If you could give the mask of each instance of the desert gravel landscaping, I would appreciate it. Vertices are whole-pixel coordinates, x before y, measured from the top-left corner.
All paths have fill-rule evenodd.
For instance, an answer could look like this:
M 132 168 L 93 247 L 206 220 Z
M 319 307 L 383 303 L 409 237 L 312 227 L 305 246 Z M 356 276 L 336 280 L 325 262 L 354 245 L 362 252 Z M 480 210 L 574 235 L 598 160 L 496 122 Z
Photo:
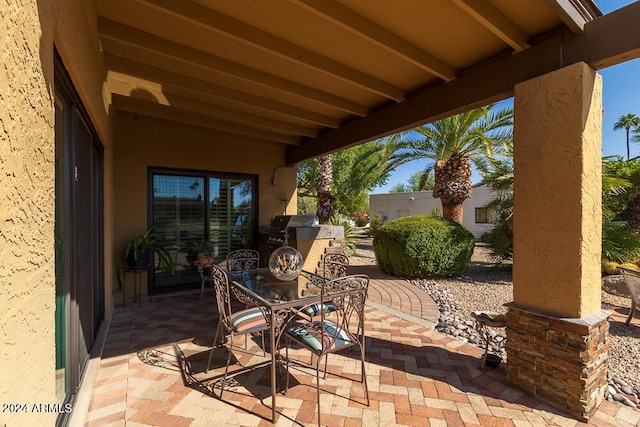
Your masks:
M 477 244 L 470 265 L 462 277 L 441 278 L 415 281 L 411 281 L 430 293 L 437 303 L 442 303 L 443 295 L 447 306 L 446 312 L 450 315 L 456 314 L 463 323 L 472 321 L 471 312 L 477 310 L 484 310 L 500 312 L 506 312 L 504 304 L 513 301 L 513 286 L 510 266 L 504 264 L 496 267 L 488 249 L 481 244 Z M 609 375 L 611 379 L 640 391 L 640 321 L 637 316 L 628 327 L 624 325 L 625 314 L 621 321 L 610 321 L 610 330 Z M 355 256 L 350 258 L 351 265 L 371 265 L 376 263 L 372 247 L 372 239 L 364 238 L 359 240 Z M 602 309 L 610 311 L 630 307 L 631 302 L 630 298 L 610 293 L 604 288 L 602 294 Z M 451 314 L 452 308 L 458 312 Z M 461 334 L 461 339 L 466 339 Z

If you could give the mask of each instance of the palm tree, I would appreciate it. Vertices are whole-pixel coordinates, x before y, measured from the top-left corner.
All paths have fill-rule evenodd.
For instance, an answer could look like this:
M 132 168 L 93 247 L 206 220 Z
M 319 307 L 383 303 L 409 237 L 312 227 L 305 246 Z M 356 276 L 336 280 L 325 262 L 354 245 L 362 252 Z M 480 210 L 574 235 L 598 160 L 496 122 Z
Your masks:
M 514 177 L 513 154 L 513 141 L 506 141 L 500 156 L 488 157 L 478 162 L 477 167 L 485 185 L 494 191 L 496 198 L 486 205 L 486 209 L 495 213 L 496 220 L 494 226 L 483 238 L 490 248 L 497 261 L 511 260 L 513 256 L 513 189 Z
M 319 163 L 319 182 L 317 194 L 318 195 L 317 214 L 319 223 L 326 224 L 333 215 L 333 197 L 331 193 L 333 185 L 333 175 L 332 158 L 331 154 L 320 156 Z
M 630 137 L 630 129 L 635 127 L 636 131 L 640 126 L 640 118 L 634 114 L 630 113 L 620 117 L 614 125 L 613 130 L 619 130 L 624 128 L 626 131 L 626 138 L 627 160 L 631 159 L 630 158 L 630 149 L 629 145 Z
M 625 197 L 625 193 L 640 185 L 640 166 L 635 162 L 625 162 L 620 157 L 603 157 L 602 162 L 602 259 L 620 262 L 626 262 L 637 256 L 640 250 L 640 237 L 637 233 L 634 225 L 620 219 L 626 205 L 628 210 L 633 203 L 633 198 Z M 496 192 L 497 197 L 486 206 L 496 212 L 497 221 L 494 227 L 485 237 L 495 257 L 500 260 L 512 259 L 513 251 L 513 186 L 514 180 L 513 157 L 513 145 L 507 143 L 501 157 L 488 158 L 481 162 L 478 169 L 486 185 Z
M 428 159 L 430 163 L 427 168 L 435 170 L 435 181 L 432 195 L 441 200 L 444 217 L 462 224 L 463 214 L 462 202 L 471 196 L 471 162 L 476 163 L 485 155 L 490 155 L 507 141 L 512 140 L 513 109 L 508 108 L 493 112 L 494 104 L 456 115 L 391 136 L 387 142 L 393 147 L 393 155 L 390 161 L 394 167 L 413 160 Z

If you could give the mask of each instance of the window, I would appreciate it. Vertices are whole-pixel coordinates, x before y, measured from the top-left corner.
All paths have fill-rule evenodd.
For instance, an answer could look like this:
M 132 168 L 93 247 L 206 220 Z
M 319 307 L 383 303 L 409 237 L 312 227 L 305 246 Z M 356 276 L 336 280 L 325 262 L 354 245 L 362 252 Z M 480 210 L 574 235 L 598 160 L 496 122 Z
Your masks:
M 475 210 L 475 223 L 484 224 L 491 224 L 496 222 L 496 216 L 495 211 L 488 209 L 485 207 L 476 207 Z
M 150 178 L 152 199 L 150 217 L 155 230 L 166 238 L 175 263 L 175 272 L 154 271 L 152 290 L 157 291 L 200 283 L 200 278 L 194 265 L 195 256 L 193 248 L 204 240 L 213 243 L 216 262 L 222 262 L 230 251 L 243 248 L 255 248 L 257 227 L 254 220 L 257 216 L 256 176 L 251 175 L 229 174 L 212 172 L 152 170 Z

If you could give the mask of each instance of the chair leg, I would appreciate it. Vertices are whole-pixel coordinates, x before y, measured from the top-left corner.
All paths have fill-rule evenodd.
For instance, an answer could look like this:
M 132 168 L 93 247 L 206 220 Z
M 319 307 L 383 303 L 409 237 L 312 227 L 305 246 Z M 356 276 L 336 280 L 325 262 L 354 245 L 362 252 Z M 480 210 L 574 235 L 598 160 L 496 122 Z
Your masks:
M 368 385 L 366 376 L 365 365 L 365 352 L 364 347 L 360 347 L 361 353 L 361 368 L 362 382 L 364 386 L 365 390 L 365 393 L 367 401 L 367 406 L 370 406 L 370 403 L 368 391 Z
M 285 360 L 286 372 L 285 393 L 283 394 L 288 394 L 289 382 L 289 356 L 288 349 L 290 344 L 290 340 L 288 338 L 285 344 L 285 356 L 286 362 Z
M 323 379 L 325 379 L 327 378 L 327 374 L 328 358 L 328 352 L 325 356 L 325 362 L 324 375 Z M 320 356 L 319 357 L 320 359 Z M 319 363 L 318 364 L 319 366 Z
M 317 403 L 318 423 L 318 427 L 321 427 L 321 417 L 320 398 L 320 389 L 319 380 L 320 382 L 319 366 L 321 361 L 321 357 L 319 354 L 317 358 L 316 374 L 316 378 L 317 398 Z
M 233 333 L 231 333 L 230 342 L 230 346 L 228 350 L 228 356 L 227 360 L 221 388 L 220 397 L 221 399 L 223 394 L 229 367 L 233 344 L 233 337 L 234 339 Z
M 628 326 L 630 323 L 634 315 L 636 307 L 633 301 L 631 303 L 631 307 L 630 312 L 627 319 L 626 318 L 625 326 Z
M 211 348 L 207 366 L 205 373 L 208 373 L 209 370 L 213 352 L 217 342 L 219 334 L 221 330 L 222 323 L 218 321 L 218 325 L 216 331 L 216 332 L 213 343 Z

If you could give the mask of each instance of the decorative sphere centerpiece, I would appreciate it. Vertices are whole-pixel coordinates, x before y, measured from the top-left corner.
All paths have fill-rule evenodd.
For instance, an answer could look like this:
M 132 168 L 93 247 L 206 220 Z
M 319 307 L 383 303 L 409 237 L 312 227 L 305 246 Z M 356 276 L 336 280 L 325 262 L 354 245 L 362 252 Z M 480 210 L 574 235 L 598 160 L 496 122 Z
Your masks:
M 269 259 L 269 269 L 273 276 L 278 279 L 284 281 L 288 281 L 296 279 L 302 270 L 303 262 L 302 254 L 295 248 L 288 246 L 284 246 L 275 250 L 271 255 Z

